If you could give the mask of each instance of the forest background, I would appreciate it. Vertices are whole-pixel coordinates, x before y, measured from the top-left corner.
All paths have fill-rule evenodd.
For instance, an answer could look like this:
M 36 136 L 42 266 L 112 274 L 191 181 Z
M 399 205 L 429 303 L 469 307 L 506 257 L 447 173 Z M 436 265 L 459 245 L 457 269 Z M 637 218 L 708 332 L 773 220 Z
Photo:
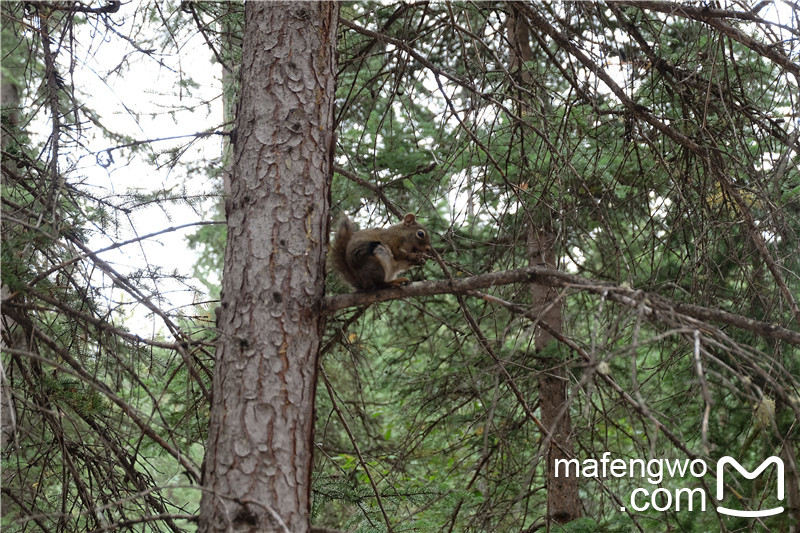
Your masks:
M 419 282 L 386 293 L 353 294 L 329 271 L 317 312 L 325 321 L 314 362 L 316 393 L 297 420 L 313 421 L 313 459 L 297 477 L 310 476 L 309 501 L 290 511 L 271 501 L 257 504 L 279 524 L 293 516 L 321 531 L 667 531 L 797 530 L 800 519 L 797 424 L 800 417 L 800 245 L 800 6 L 792 2 L 674 3 L 634 0 L 617 2 L 337 3 L 335 82 L 329 200 L 322 190 L 318 204 L 326 224 L 347 213 L 362 227 L 384 226 L 413 211 L 432 232 L 436 256 L 410 275 Z M 228 341 L 216 324 L 227 236 L 225 210 L 236 213 L 236 144 L 246 110 L 242 44 L 256 41 L 256 13 L 235 2 L 106 2 L 2 2 L 2 528 L 14 531 L 179 531 L 212 528 L 198 518 L 210 423 L 220 408 L 211 395 L 217 349 Z M 756 520 L 715 513 L 714 476 L 666 477 L 656 486 L 634 476 L 557 480 L 552 469 L 555 458 L 599 459 L 605 451 L 620 459 L 704 460 L 709 466 L 730 455 L 750 470 L 772 455 L 783 459 L 785 477 L 731 478 L 725 506 L 751 510 L 775 507 L 778 481 L 785 483 L 784 513 Z M 312 139 L 319 118 L 299 113 L 272 125 Z M 708 509 L 675 508 L 679 489 L 707 493 Z M 275 259 L 299 244 L 265 231 L 263 240 Z M 302 11 L 269 2 L 266 9 L 309 22 L 324 3 Z M 631 507 L 632 490 L 664 488 L 646 509 Z M 291 70 L 274 84 L 310 85 Z M 271 483 L 269 470 L 253 469 L 253 483 Z M 267 313 L 281 314 L 278 297 L 262 304 Z M 265 448 L 244 452 L 269 457 L 271 442 L 258 442 Z

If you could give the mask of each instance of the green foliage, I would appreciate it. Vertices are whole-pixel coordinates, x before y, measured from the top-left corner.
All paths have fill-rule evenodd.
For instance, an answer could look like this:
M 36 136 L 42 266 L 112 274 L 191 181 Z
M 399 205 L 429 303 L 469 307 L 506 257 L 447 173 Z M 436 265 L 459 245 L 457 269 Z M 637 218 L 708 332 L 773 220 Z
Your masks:
M 488 5 L 406 10 L 400 6 L 382 6 L 367 17 L 356 4 L 344 16 L 394 39 L 407 39 L 409 27 L 421 36 L 410 45 L 439 70 L 428 70 L 401 46 L 346 32 L 341 40 L 339 164 L 385 194 L 374 194 L 344 174 L 333 178 L 334 208 L 366 217 L 361 226 L 384 224 L 388 211 L 423 209 L 421 216 L 438 235 L 434 243 L 455 277 L 527 265 L 526 238 L 530 222 L 557 232 L 561 266 L 604 283 L 641 289 L 672 299 L 772 322 L 792 322 L 775 304 L 783 299 L 753 242 L 753 229 L 742 223 L 742 210 L 717 172 L 723 167 L 758 224 L 777 214 L 784 235 L 796 235 L 798 211 L 774 210 L 779 197 L 790 201 L 798 168 L 787 166 L 782 191 L 772 186 L 762 161 L 786 153 L 787 128 L 772 138 L 764 134 L 777 123 L 733 110 L 760 109 L 763 117 L 776 116 L 790 103 L 788 89 L 775 66 L 699 21 L 627 8 L 574 3 L 542 7 L 546 17 L 564 16 L 562 29 L 577 39 L 601 39 L 601 50 L 584 45 L 593 60 L 607 49 L 625 80 L 627 94 L 651 117 L 705 148 L 723 154 L 713 165 L 633 112 L 610 93 L 575 82 L 583 76 L 563 48 L 534 41 L 531 59 L 522 63 L 520 74 L 503 71 L 495 61 L 508 50 L 491 40 L 504 32 L 504 14 Z M 408 508 L 403 520 L 430 519 L 434 530 L 526 530 L 545 514 L 544 469 L 539 450 L 541 435 L 524 413 L 466 319 L 468 313 L 505 365 L 510 377 L 534 406 L 544 361 L 563 360 L 567 365 L 577 457 L 593 457 L 606 450 L 625 458 L 681 458 L 687 449 L 711 462 L 726 454 L 742 457 L 742 464 L 758 464 L 759 457 L 739 455 L 754 417 L 750 406 L 765 384 L 745 369 L 776 353 L 782 371 L 770 373 L 774 380 L 798 373 L 795 350 L 745 330 L 717 330 L 714 325 L 645 314 L 652 303 L 645 299 L 631 307 L 617 306 L 596 295 L 567 290 L 562 293 L 566 335 L 596 361 L 591 364 L 561 344 L 536 353 L 532 324 L 494 303 L 446 296 L 371 307 L 353 323 L 346 313 L 328 328 L 341 345 L 322 360 L 354 437 L 374 468 L 383 501 L 390 488 L 403 492 L 422 482 L 427 488 L 448 487 L 443 495 Z M 626 499 L 641 479 L 581 483 L 580 491 L 587 517 L 564 525 L 566 531 L 628 531 L 633 527 L 703 531 L 717 528 L 713 512 L 621 513 L 609 493 Z M 324 390 L 318 399 L 322 441 L 337 451 L 349 445 Z M 374 495 L 369 513 L 346 498 L 358 485 L 315 501 L 343 519 L 349 510 L 374 522 Z M 769 239 L 768 252 L 795 265 L 796 238 Z M 796 448 L 796 431 L 780 421 L 796 420 L 796 413 L 785 405 L 774 438 Z M 490 295 L 522 305 L 535 304 L 524 287 L 498 287 Z M 619 397 L 598 374 L 598 368 L 636 403 L 647 407 L 644 413 Z M 707 402 L 722 425 L 701 430 Z M 423 279 L 442 277 L 439 267 L 429 265 L 413 274 Z M 702 374 L 698 376 L 693 336 L 699 325 Z M 343 466 L 332 458 L 316 468 L 333 476 Z M 669 489 L 694 488 L 692 479 L 671 479 Z M 337 519 L 318 509 L 321 524 L 334 526 Z M 667 438 L 645 413 L 651 413 L 673 436 Z M 432 172 L 414 176 L 428 161 L 437 164 Z M 363 470 L 355 454 L 348 453 L 348 466 Z M 459 20 L 469 32 L 435 21 Z M 477 91 L 446 76 L 463 77 Z
M 757 530 L 756 522 L 700 511 L 619 511 L 637 487 L 656 488 L 636 477 L 579 480 L 583 517 L 562 525 L 548 519 L 547 440 L 538 424 L 544 417 L 542 382 L 553 375 L 564 383 L 575 458 L 667 459 L 703 458 L 709 466 L 728 454 L 750 469 L 771 455 L 798 453 L 797 345 L 772 335 L 779 328 L 798 330 L 791 302 L 800 292 L 800 180 L 796 135 L 797 83 L 763 51 L 798 57 L 771 23 L 692 14 L 692 6 L 671 14 L 612 3 L 350 3 L 342 5 L 337 79 L 337 140 L 331 217 L 347 212 L 364 228 L 394 223 L 398 213 L 415 212 L 434 235 L 434 245 L 448 273 L 434 260 L 407 273 L 414 279 L 459 278 L 531 265 L 530 240 L 540 231 L 554 235 L 558 268 L 593 284 L 557 286 L 561 340 L 539 346 L 541 305 L 528 284 L 497 286 L 478 292 L 409 298 L 338 312 L 327 321 L 320 364 L 311 511 L 313 524 L 349 531 L 412 531 L 667 531 Z M 225 225 L 204 225 L 187 240 L 199 257 L 193 274 L 208 292 L 187 309 L 173 310 L 164 302 L 165 278 L 188 282 L 148 263 L 128 269 L 91 251 L 125 241 L 125 220 L 154 204 L 171 218 L 182 205 L 203 221 L 223 220 L 220 184 L 232 163 L 226 135 L 219 155 L 187 163 L 187 154 L 208 132 L 233 130 L 244 19 L 241 3 L 170 2 L 136 10 L 136 22 L 165 30 L 125 34 L 131 47 L 112 74 L 125 76 L 138 56 L 167 69 L 165 49 L 179 50 L 193 38 L 205 42 L 204 58 L 222 66 L 223 117 L 195 138 L 170 144 L 143 142 L 105 122 L 74 89 L 76 44 L 89 22 L 116 35 L 115 16 L 63 10 L 60 6 L 5 2 L 3 8 L 3 82 L 18 90 L 18 103 L 3 107 L 3 369 L 14 400 L 18 430 L 2 449 L 4 480 L 4 529 L 97 530 L 132 519 L 136 531 L 191 530 L 196 526 L 180 520 L 135 521 L 171 513 L 194 513 L 199 497 L 194 476 L 204 453 L 213 360 L 213 299 L 218 298 L 226 236 Z M 81 168 L 143 161 L 165 179 L 156 191 L 132 183 L 108 196 L 97 195 Z M 211 110 L 197 81 L 186 76 L 158 94 L 186 99 L 167 109 L 131 110 L 130 116 L 165 115 L 178 122 L 188 108 Z M 738 479 L 728 504 L 741 509 L 775 506 L 775 478 Z M 35 135 L 34 117 L 48 114 L 51 94 L 61 110 L 60 154 L 46 135 Z M 61 55 L 57 87 L 48 84 L 39 23 L 44 20 Z M 91 161 L 67 159 L 64 150 L 90 143 L 83 124 L 91 124 L 115 147 L 84 154 Z M 713 472 L 703 478 L 665 478 L 667 490 L 704 488 L 713 507 Z M 508 32 L 512 15 L 526 20 L 528 51 L 516 48 Z M 137 312 L 144 306 L 165 328 L 140 338 Z M 762 521 L 767 530 L 788 530 L 794 519 L 789 512 Z M 765 49 L 734 38 L 716 22 L 753 36 Z M 181 176 L 208 183 L 200 195 L 190 192 Z M 618 84 L 627 102 L 593 74 L 603 72 Z M 349 290 L 330 275 L 329 294 Z M 701 306 L 709 313 L 692 315 L 682 304 Z M 587 64 L 558 35 L 581 50 Z
M 200 493 L 188 484 L 197 482 L 208 420 L 207 392 L 210 387 L 209 353 L 202 349 L 209 337 L 188 326 L 171 330 L 180 345 L 151 330 L 151 337 L 139 336 L 142 314 L 131 309 L 142 305 L 159 314 L 161 282 L 177 278 L 152 265 L 132 269 L 103 253 L 138 241 L 125 233 L 131 214 L 155 204 L 165 210 L 197 202 L 178 185 L 148 192 L 133 183 L 127 194 L 105 196 L 95 177 L 82 175 L 144 151 L 143 144 L 118 133 L 80 99 L 80 91 L 73 84 L 82 77 L 74 70 L 78 43 L 89 45 L 86 22 L 105 25 L 104 12 L 84 13 L 61 4 L 2 3 L 3 80 L 2 369 L 2 412 L 3 530 L 76 531 L 135 527 L 142 531 L 184 530 L 179 515 L 195 510 Z M 94 133 L 127 146 L 88 154 L 96 139 Z M 162 313 L 166 322 L 178 321 L 179 313 Z M 188 355 L 186 361 L 178 355 L 177 345 Z M 183 89 L 195 85 L 187 79 Z M 58 109 L 57 121 L 49 114 Z M 97 127 L 90 135 L 88 123 Z M 82 161 L 92 160 L 89 170 Z

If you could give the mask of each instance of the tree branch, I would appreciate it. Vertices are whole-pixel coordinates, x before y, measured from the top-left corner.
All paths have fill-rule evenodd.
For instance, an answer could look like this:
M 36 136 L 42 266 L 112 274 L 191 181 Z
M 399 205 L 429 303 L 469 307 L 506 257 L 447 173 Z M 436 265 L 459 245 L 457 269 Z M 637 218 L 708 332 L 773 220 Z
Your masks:
M 622 3 L 644 10 L 656 11 L 670 15 L 676 15 L 700 21 L 718 30 L 723 34 L 751 49 L 760 55 L 779 65 L 796 77 L 800 79 L 800 66 L 775 48 L 762 43 L 747 35 L 738 29 L 723 21 L 722 18 L 733 18 L 751 20 L 756 20 L 762 23 L 767 23 L 748 13 L 720 10 L 689 6 L 680 3 L 645 0 L 627 0 Z
M 663 297 L 659 295 L 543 267 L 528 267 L 520 269 L 502 271 L 450 280 L 430 280 L 415 282 L 405 286 L 364 293 L 352 293 L 326 296 L 321 303 L 321 313 L 326 316 L 348 307 L 371 305 L 375 303 L 398 299 L 445 294 L 468 294 L 472 291 L 516 283 L 537 283 L 553 287 L 575 289 L 600 295 L 607 299 L 631 308 L 640 308 L 657 319 L 663 313 L 680 314 L 698 320 L 718 323 L 746 330 L 763 337 L 786 341 L 791 344 L 800 346 L 800 333 L 772 323 L 758 321 L 727 311 L 685 303 Z

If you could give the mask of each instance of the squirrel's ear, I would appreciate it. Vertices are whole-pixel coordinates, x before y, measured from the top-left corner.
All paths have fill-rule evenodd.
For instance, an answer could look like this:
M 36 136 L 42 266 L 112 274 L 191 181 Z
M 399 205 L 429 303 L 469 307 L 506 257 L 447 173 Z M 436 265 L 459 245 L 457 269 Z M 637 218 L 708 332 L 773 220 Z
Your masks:
M 414 214 L 409 213 L 404 217 L 403 222 L 404 224 L 409 225 L 415 223 L 416 219 Z

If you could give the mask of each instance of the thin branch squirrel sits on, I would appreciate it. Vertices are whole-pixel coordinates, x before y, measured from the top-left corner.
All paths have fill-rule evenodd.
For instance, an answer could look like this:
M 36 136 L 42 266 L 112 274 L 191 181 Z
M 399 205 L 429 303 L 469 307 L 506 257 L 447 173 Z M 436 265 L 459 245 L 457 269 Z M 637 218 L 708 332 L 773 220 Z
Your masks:
M 424 264 L 431 246 L 429 231 L 417 221 L 414 214 L 407 214 L 401 223 L 385 228 L 376 228 L 357 231 L 352 221 L 346 215 L 340 220 L 331 249 L 331 260 L 332 266 L 348 284 L 360 291 L 368 291 L 395 286 L 408 282 L 408 278 L 396 276 L 412 267 Z

